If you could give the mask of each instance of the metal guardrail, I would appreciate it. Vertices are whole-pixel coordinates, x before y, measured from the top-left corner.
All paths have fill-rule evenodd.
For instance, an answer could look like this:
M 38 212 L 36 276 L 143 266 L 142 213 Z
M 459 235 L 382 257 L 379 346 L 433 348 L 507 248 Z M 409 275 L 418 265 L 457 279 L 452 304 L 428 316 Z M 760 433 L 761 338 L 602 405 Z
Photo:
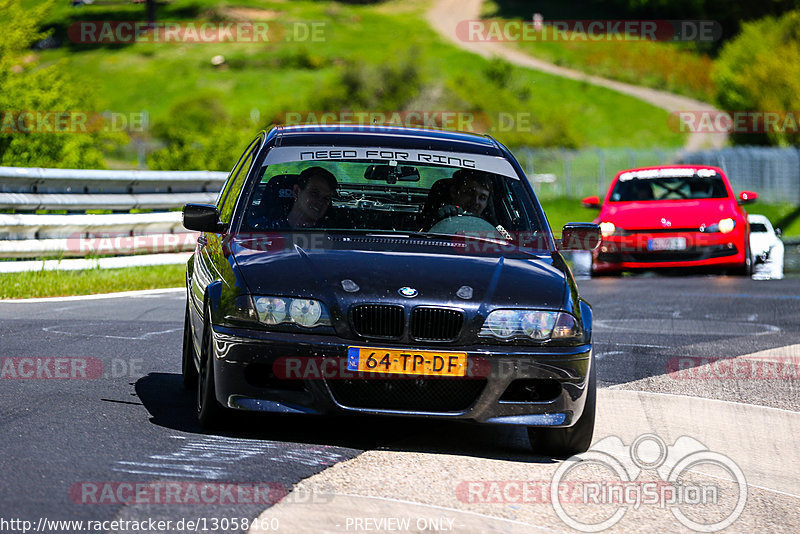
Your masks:
M 133 235 L 151 233 L 172 233 L 184 231 L 180 212 L 156 212 L 154 213 L 122 214 L 76 214 L 72 215 L 30 214 L 0 214 L 0 239 L 32 239 L 63 238 L 79 235 L 117 235 L 124 234 Z
M 199 192 L 218 193 L 228 173 L 211 171 L 159 171 L 58 169 L 14 167 L 0 167 L 0 192 L 9 193 L 86 193 L 166 193 Z
M 29 270 L 72 269 L 99 267 L 116 267 L 186 262 L 187 252 L 194 248 L 197 234 L 186 232 L 182 225 L 181 213 L 176 211 L 156 211 L 148 213 L 128 213 L 135 209 L 166 210 L 179 208 L 189 202 L 213 203 L 227 175 L 223 172 L 197 171 L 151 171 L 91 170 L 0 167 L 0 209 L 14 210 L 14 213 L 0 214 L 0 259 L 59 258 L 45 261 L 0 261 L 0 272 L 17 272 Z M 119 213 L 105 214 L 33 214 L 38 210 L 65 210 L 70 213 L 95 209 L 111 210 Z M 89 257 L 85 260 L 65 259 L 71 257 Z M 97 256 L 117 256 L 112 258 L 91 258 Z
M 171 209 L 189 202 L 202 203 L 213 203 L 216 197 L 216 193 L 206 192 L 194 193 L 186 193 L 156 194 L 52 194 L 0 193 L 0 209 L 9 209 L 30 211 L 41 210 L 81 210 L 108 209 L 118 211 L 136 209 Z

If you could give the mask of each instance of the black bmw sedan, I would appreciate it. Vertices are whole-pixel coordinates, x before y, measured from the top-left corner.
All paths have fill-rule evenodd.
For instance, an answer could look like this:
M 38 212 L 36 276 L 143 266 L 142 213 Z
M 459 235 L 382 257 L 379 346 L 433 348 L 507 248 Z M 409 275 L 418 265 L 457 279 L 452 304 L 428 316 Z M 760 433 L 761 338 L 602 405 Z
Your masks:
M 259 134 L 234 166 L 215 205 L 187 204 L 183 214 L 185 228 L 202 232 L 187 267 L 187 299 L 183 353 L 184 386 L 197 389 L 197 416 L 209 428 L 223 420 L 228 409 L 299 414 L 360 414 L 469 420 L 477 423 L 524 425 L 536 452 L 565 457 L 589 448 L 595 418 L 596 374 L 591 342 L 592 314 L 559 250 L 594 248 L 600 239 L 597 225 L 573 222 L 564 227 L 559 244 L 555 241 L 543 211 L 521 167 L 509 151 L 489 136 L 388 126 L 317 126 L 276 127 Z

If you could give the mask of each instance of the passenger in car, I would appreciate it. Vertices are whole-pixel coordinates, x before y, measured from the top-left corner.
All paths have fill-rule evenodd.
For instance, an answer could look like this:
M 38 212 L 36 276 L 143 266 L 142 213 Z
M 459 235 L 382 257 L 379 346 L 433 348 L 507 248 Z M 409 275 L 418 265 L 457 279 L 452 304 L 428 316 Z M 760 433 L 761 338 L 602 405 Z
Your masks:
M 304 228 L 317 226 L 328 210 L 331 204 L 331 200 L 338 186 L 338 182 L 332 173 L 322 167 L 316 166 L 305 169 L 300 173 L 298 181 L 293 187 L 294 202 L 285 220 L 285 226 L 292 228 Z

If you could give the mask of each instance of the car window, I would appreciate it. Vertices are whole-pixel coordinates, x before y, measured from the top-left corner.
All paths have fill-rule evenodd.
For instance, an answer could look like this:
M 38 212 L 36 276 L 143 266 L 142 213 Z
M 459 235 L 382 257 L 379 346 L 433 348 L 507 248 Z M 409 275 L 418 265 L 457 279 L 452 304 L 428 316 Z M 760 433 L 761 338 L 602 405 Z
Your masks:
M 768 231 L 766 225 L 762 223 L 751 223 L 750 226 L 751 232 L 762 233 L 767 233 Z
M 407 165 L 402 162 L 382 160 L 321 160 L 279 163 L 263 166 L 260 180 L 254 181 L 239 230 L 243 232 L 256 232 L 264 230 L 291 231 L 322 227 L 326 231 L 437 236 L 468 236 L 540 250 L 548 248 L 548 227 L 539 218 L 533 194 L 520 179 L 485 171 L 454 166 L 422 164 Z
M 219 205 L 220 215 L 220 220 L 225 223 L 230 222 L 233 211 L 254 159 L 257 145 L 254 143 L 243 156 L 229 179 L 221 196 L 224 197 Z
M 662 176 L 655 178 L 632 178 L 624 180 L 621 178 L 616 182 L 609 199 L 614 202 L 637 201 L 676 200 L 722 198 L 728 197 L 728 193 L 723 180 L 719 175 L 701 177 L 694 175 L 685 177 L 678 177 Z

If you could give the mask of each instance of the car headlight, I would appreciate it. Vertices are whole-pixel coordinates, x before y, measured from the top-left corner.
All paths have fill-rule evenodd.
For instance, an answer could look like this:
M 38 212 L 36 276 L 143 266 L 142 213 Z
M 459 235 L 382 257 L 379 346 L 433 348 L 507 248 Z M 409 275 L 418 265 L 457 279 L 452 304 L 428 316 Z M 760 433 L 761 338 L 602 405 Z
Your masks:
M 599 224 L 600 228 L 602 237 L 606 237 L 610 236 L 614 234 L 616 229 L 614 223 L 610 222 L 602 222 Z
M 724 218 L 718 222 L 706 227 L 704 231 L 710 233 L 720 232 L 721 233 L 730 233 L 735 227 L 735 220 L 731 218 Z
M 479 333 L 480 337 L 491 337 L 502 340 L 523 339 L 538 341 L 545 341 L 549 339 L 577 339 L 582 337 L 582 330 L 577 320 L 570 314 L 565 312 L 536 310 L 512 310 L 507 309 L 492 311 L 485 321 Z
M 254 296 L 254 302 L 259 321 L 267 325 L 294 324 L 308 328 L 331 325 L 330 315 L 322 302 L 313 299 L 267 296 Z
M 293 324 L 307 328 L 331 325 L 330 315 L 322 302 L 312 299 L 270 296 L 260 296 L 240 295 L 236 299 L 231 313 L 225 318 L 243 321 L 257 322 L 271 326 L 286 324 Z

